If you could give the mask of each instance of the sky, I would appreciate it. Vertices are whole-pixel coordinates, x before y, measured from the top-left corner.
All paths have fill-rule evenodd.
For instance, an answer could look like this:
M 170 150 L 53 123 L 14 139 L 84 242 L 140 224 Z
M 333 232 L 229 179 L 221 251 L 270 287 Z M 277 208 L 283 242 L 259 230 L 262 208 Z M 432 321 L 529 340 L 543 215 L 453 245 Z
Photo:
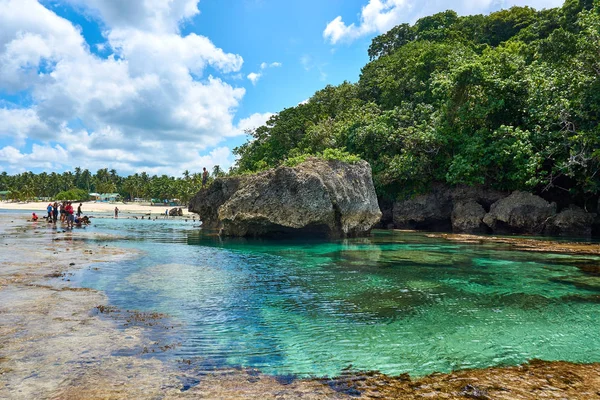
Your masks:
M 101 168 L 115 169 L 122 175 L 140 172 L 180 176 L 183 171 L 197 172 L 218 165 L 227 170 L 236 160 L 231 150 L 249 140 L 246 131 L 260 126 L 273 114 L 306 100 L 326 85 L 358 80 L 361 68 L 368 62 L 367 50 L 372 38 L 403 22 L 414 23 L 418 18 L 451 8 L 461 15 L 487 13 L 516 5 L 543 8 L 561 6 L 562 0 L 184 0 L 0 0 L 0 170 L 12 174 L 26 171 L 45 172 L 72 170 L 78 166 L 94 172 Z

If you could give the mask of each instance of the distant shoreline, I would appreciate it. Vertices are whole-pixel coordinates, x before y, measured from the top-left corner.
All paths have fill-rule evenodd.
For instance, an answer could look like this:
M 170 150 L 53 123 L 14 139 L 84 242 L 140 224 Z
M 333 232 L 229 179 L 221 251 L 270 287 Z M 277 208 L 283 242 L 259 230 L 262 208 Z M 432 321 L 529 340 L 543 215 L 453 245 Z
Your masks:
M 82 202 L 82 211 L 84 215 L 89 213 L 100 212 L 112 213 L 117 206 L 120 214 L 141 214 L 164 215 L 166 209 L 181 208 L 177 207 L 160 205 L 152 206 L 145 203 L 109 203 L 89 201 L 87 202 Z M 12 202 L 0 201 L 0 210 L 31 211 L 35 211 L 42 215 L 46 215 L 47 202 Z M 184 215 L 191 215 L 186 206 L 181 206 Z M 74 203 L 75 211 L 79 203 Z

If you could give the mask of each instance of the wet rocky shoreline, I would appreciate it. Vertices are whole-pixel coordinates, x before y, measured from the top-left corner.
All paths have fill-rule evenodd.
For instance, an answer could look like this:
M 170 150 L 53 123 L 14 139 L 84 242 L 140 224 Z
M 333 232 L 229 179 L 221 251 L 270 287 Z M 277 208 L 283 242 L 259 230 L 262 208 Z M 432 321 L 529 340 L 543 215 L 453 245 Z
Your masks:
M 101 268 L 101 263 L 118 262 L 138 255 L 110 245 L 110 236 L 96 234 L 93 229 L 69 231 L 53 230 L 43 224 L 36 225 L 25 222 L 24 216 L 0 215 L 0 383 L 0 398 L 16 399 L 175 398 L 304 398 L 313 399 L 372 398 L 527 399 L 550 398 L 587 399 L 600 396 L 600 364 L 581 365 L 572 363 L 535 361 L 522 366 L 463 371 L 411 379 L 407 376 L 391 377 L 376 373 L 349 372 L 333 379 L 300 379 L 264 375 L 252 369 L 232 369 L 207 373 L 196 368 L 193 360 L 180 360 L 178 366 L 147 355 L 153 352 L 169 351 L 172 343 L 154 341 L 148 333 L 151 329 L 170 329 L 173 325 L 166 315 L 114 309 L 103 293 L 74 286 L 69 280 L 69 274 L 80 268 Z M 570 247 L 568 252 L 576 252 L 582 249 Z M 463 240 L 484 240 L 477 237 Z

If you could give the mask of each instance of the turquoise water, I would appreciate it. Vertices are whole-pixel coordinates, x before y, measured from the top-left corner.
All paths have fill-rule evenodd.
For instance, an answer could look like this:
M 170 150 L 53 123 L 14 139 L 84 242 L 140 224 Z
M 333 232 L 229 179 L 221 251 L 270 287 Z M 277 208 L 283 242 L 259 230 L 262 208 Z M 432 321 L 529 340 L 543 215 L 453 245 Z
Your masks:
M 136 260 L 103 265 L 97 270 L 85 270 L 75 278 L 78 284 L 105 291 L 111 303 L 119 308 L 161 312 L 172 316 L 177 326 L 173 333 L 179 346 L 158 356 L 175 360 L 190 359 L 204 368 L 253 367 L 270 374 L 295 374 L 301 376 L 334 376 L 349 368 L 355 370 L 378 370 L 384 373 L 421 375 L 458 369 L 518 364 L 533 358 L 579 362 L 600 362 L 600 277 L 583 273 L 577 266 L 600 264 L 600 257 L 560 255 L 514 251 L 506 244 L 469 245 L 428 238 L 423 234 L 376 231 L 371 238 L 326 242 L 299 241 L 223 240 L 201 232 L 196 222 L 96 219 L 92 229 L 121 235 L 118 246 L 143 250 L 143 255 Z

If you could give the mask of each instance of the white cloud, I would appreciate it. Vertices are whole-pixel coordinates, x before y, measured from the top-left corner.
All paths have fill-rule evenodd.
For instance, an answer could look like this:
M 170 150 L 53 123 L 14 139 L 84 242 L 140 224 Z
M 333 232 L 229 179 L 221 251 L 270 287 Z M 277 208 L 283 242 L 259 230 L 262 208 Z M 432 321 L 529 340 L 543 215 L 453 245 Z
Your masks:
M 300 62 L 305 70 L 308 71 L 310 71 L 313 67 L 314 66 L 313 63 L 312 58 L 310 55 L 306 55 L 306 54 L 300 57 Z
M 173 32 L 178 30 L 180 24 L 200 13 L 197 0 L 86 0 L 66 0 L 66 2 L 83 7 L 89 13 L 96 16 L 112 28 L 132 28 L 156 32 Z
M 256 84 L 264 74 L 264 72 L 253 72 L 249 74 L 248 73 L 247 77 L 252 83 L 253 85 L 257 85 Z M 281 67 L 282 65 L 281 63 L 277 62 L 270 63 L 262 62 L 260 65 L 260 71 L 264 71 L 265 69 L 270 68 Z
M 248 74 L 247 78 L 251 81 L 254 86 L 262 76 L 262 74 L 261 73 L 257 73 L 253 72 L 249 74 Z
M 260 68 L 263 70 L 267 68 L 271 68 L 280 67 L 282 66 L 282 63 L 278 62 L 273 62 L 269 64 L 265 62 L 263 62 L 262 64 L 261 62 Z
M 263 125 L 275 114 L 271 113 L 256 113 L 245 119 L 240 120 L 237 126 L 239 131 L 246 132 L 246 131 L 253 130 Z
M 454 0 L 450 1 L 434 0 L 427 1 L 405 0 L 368 0 L 367 4 L 362 8 L 358 25 L 354 23 L 347 25 L 340 15 L 329 22 L 323 32 L 324 39 L 332 44 L 336 44 L 340 42 L 350 42 L 356 39 L 367 35 L 384 33 L 398 24 L 406 22 L 414 22 L 419 18 L 450 9 L 456 11 L 461 15 L 480 13 L 488 13 L 499 9 L 514 6 L 529 6 L 537 8 L 550 8 L 562 5 L 563 0 Z
M 244 134 L 233 122 L 234 113 L 245 93 L 244 88 L 237 88 L 205 72 L 208 66 L 224 74 L 240 73 L 243 57 L 219 49 L 207 38 L 193 33 L 185 36 L 179 34 L 180 25 L 198 13 L 198 0 L 84 0 L 64 0 L 82 7 L 87 12 L 102 20 L 106 42 L 100 46 L 109 57 L 101 58 L 91 53 L 80 31 L 69 21 L 58 16 L 35 0 L 0 0 L 0 89 L 9 93 L 26 91 L 31 100 L 31 106 L 0 106 L 0 137 L 13 138 L 14 143 L 1 149 L 1 160 L 12 169 L 53 168 L 60 164 L 69 168 L 79 165 L 90 168 L 117 167 L 124 172 L 148 169 L 181 171 L 187 167 L 209 162 L 208 157 L 224 164 L 232 159 L 229 149 L 221 147 L 204 157 L 200 154 L 218 145 L 226 138 Z M 29 153 L 19 150 L 27 140 L 38 141 Z M 87 127 L 81 130 L 68 129 L 74 124 Z

